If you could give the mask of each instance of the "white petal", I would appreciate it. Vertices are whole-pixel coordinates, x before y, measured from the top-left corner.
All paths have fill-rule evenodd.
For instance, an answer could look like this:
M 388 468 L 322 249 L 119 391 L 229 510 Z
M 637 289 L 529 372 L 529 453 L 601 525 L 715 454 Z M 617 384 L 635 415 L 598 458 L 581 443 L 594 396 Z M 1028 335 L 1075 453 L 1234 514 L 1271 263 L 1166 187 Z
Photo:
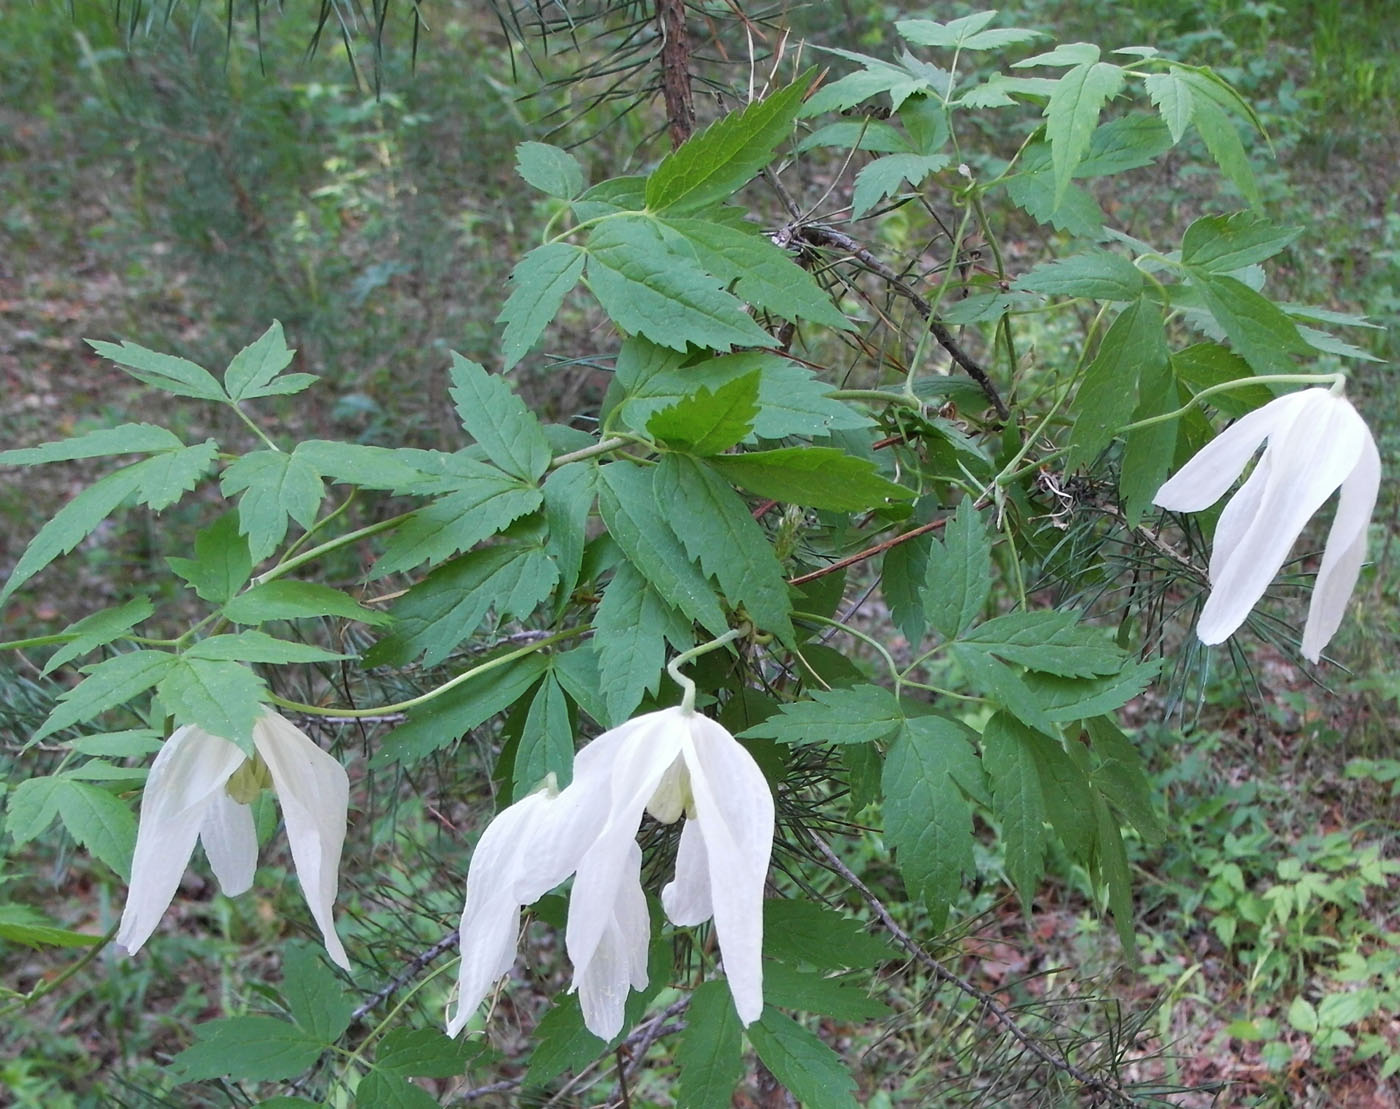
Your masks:
M 640 882 L 641 850 L 634 841 L 625 860 L 622 878 L 608 924 L 587 963 L 575 966 L 573 986 L 578 990 L 585 1026 L 599 1038 L 609 1042 L 621 1030 L 629 987 L 640 990 L 647 985 L 647 951 L 650 934 L 650 920 Z
M 688 819 L 683 827 L 677 852 L 674 879 L 663 888 L 661 896 L 662 904 L 668 919 L 679 926 L 692 926 L 708 920 L 715 914 L 710 889 L 710 868 L 701 826 L 697 819 Z
M 1285 395 L 1243 416 L 1210 442 L 1158 490 L 1154 498 L 1154 504 L 1172 511 L 1199 511 L 1216 502 L 1234 482 L 1265 439 L 1290 424 L 1307 404 L 1310 394 L 1327 395 L 1325 390 L 1317 389 Z
M 115 942 L 129 953 L 135 953 L 147 940 L 168 907 L 192 853 L 212 798 L 221 793 L 229 778 L 245 760 L 243 752 L 232 743 L 189 725 L 177 729 L 161 748 L 153 762 L 143 794 L 129 890 Z
M 257 840 L 251 806 L 233 800 L 223 788 L 211 795 L 200 831 L 200 839 L 223 894 L 232 897 L 247 891 L 252 885 L 257 863 Z
M 1213 536 L 1208 575 L 1211 582 L 1217 580 L 1230 555 L 1238 546 L 1255 522 L 1272 467 L 1272 452 L 1266 448 L 1249 477 L 1222 510 Z
M 691 741 L 683 752 L 691 773 L 691 788 L 709 867 L 715 926 L 725 970 L 739 1018 L 746 1025 L 759 1018 L 762 1011 L 762 964 L 763 895 L 775 826 L 774 801 L 765 777 L 749 752 L 720 725 L 698 714 L 690 720 Z
M 283 815 L 292 856 L 305 899 L 332 960 L 348 971 L 350 963 L 334 927 L 333 907 L 338 885 L 338 872 L 348 813 L 348 777 L 342 765 L 286 719 L 269 711 L 254 724 L 254 745 L 268 767 Z
M 593 742 L 609 741 L 612 770 L 606 818 L 588 843 L 579 863 L 570 901 L 566 938 L 567 953 L 575 967 L 588 965 L 614 911 L 643 812 L 669 767 L 676 761 L 689 733 L 684 715 L 678 707 L 639 716 Z
M 1342 484 L 1338 507 L 1328 537 L 1311 599 L 1302 642 L 1302 654 L 1311 661 L 1317 662 L 1323 649 L 1339 627 L 1366 554 L 1368 526 L 1377 496 L 1380 477 L 1380 457 L 1368 430 L 1357 466 Z

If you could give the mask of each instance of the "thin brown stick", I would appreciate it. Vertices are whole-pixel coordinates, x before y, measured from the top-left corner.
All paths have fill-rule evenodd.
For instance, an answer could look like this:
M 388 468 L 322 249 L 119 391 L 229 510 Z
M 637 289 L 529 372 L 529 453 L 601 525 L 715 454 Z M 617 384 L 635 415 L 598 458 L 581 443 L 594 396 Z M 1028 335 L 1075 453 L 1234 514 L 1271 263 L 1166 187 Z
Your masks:
M 663 98 L 665 102 L 670 135 L 673 147 L 679 147 L 690 137 L 696 124 L 689 67 L 690 51 L 686 22 L 685 0 L 658 0 L 657 17 L 663 38 L 660 57 Z
M 943 517 L 880 542 L 821 568 L 788 580 L 789 585 L 801 585 L 873 557 L 920 535 L 939 529 L 947 523 L 948 517 Z

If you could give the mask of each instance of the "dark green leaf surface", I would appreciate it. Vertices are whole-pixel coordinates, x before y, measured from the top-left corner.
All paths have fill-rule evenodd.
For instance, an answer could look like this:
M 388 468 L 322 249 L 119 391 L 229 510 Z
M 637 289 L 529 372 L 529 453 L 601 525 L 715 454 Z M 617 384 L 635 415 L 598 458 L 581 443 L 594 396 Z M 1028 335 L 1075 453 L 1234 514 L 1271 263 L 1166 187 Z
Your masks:
M 253 756 L 252 729 L 261 711 L 261 702 L 266 695 L 264 683 L 251 669 L 239 662 L 198 658 L 186 655 L 178 659 L 163 675 L 157 688 L 162 703 L 180 725 L 193 725 L 236 744 L 249 756 Z
M 229 398 L 217 380 L 206 370 L 189 360 L 153 351 L 139 345 L 124 341 L 119 344 L 93 340 L 85 340 L 98 354 L 115 362 L 139 381 L 174 395 L 214 401 L 227 402 Z
M 25 466 L 45 463 L 133 453 L 163 452 L 179 449 L 184 445 L 180 439 L 165 428 L 149 424 L 128 424 L 112 428 L 99 429 L 68 439 L 51 442 L 35 447 L 0 451 L 0 466 Z
M 452 1040 L 436 1029 L 414 1029 L 399 1027 L 388 1032 L 380 1042 L 375 1053 L 374 1064 L 376 1068 L 414 1077 L 452 1077 L 465 1073 L 468 1062 L 482 1051 L 480 1043 L 464 1038 Z
M 857 511 L 882 506 L 890 499 L 906 499 L 913 495 L 910 491 L 883 478 L 870 461 L 830 447 L 790 447 L 720 456 L 710 460 L 710 464 L 732 483 L 760 496 L 809 507 L 839 511 Z
M 532 250 L 517 263 L 510 275 L 511 291 L 496 320 L 505 325 L 501 348 L 505 369 L 511 369 L 531 349 L 557 314 L 565 297 L 575 286 L 582 275 L 587 255 L 583 249 L 571 243 L 546 243 Z
M 395 531 L 370 573 L 371 579 L 410 569 L 426 561 L 436 563 L 470 548 L 504 529 L 517 519 L 536 510 L 544 499 L 539 487 L 526 486 L 490 467 L 478 464 L 481 468 L 473 477 L 461 479 L 459 490 L 420 509 Z
M 310 375 L 300 374 L 273 381 L 291 362 L 295 351 L 287 347 L 282 326 L 279 321 L 274 321 L 264 334 L 236 354 L 227 367 L 224 377 L 224 389 L 233 401 L 245 400 L 297 391 L 315 379 Z
M 62 634 L 75 637 L 51 654 L 40 673 L 46 675 L 74 659 L 116 639 L 154 613 L 154 606 L 144 597 L 94 614 L 67 626 Z
M 551 452 L 538 419 L 500 376 L 488 374 L 482 366 L 453 352 L 450 393 L 464 428 L 485 450 L 490 460 L 502 470 L 527 482 L 537 481 L 544 473 L 551 457 Z
M 31 737 L 32 743 L 72 725 L 89 720 L 106 710 L 126 703 L 159 682 L 176 662 L 175 656 L 163 651 L 141 649 L 120 654 L 83 669 L 86 677 L 79 685 L 63 694 L 50 715 Z
M 897 700 L 888 690 L 872 685 L 864 685 L 849 689 L 813 690 L 812 699 L 784 705 L 778 713 L 741 733 L 741 738 L 769 738 L 796 745 L 823 743 L 845 744 L 870 742 L 888 737 L 904 723 L 904 717 Z
M 355 1004 L 341 982 L 325 963 L 315 949 L 303 944 L 290 944 L 286 950 L 282 991 L 293 1019 L 299 1027 L 310 1035 L 328 1044 L 336 1042 L 349 1026 Z
M 324 1044 L 287 1021 L 265 1016 L 241 1016 L 207 1022 L 194 1027 L 196 1042 L 173 1058 L 172 1065 L 188 1082 L 228 1075 L 240 1079 L 260 1081 L 292 1078 L 309 1067 L 320 1057 Z
M 1044 826 L 1048 816 L 1032 745 L 1048 742 L 1007 713 L 998 713 L 988 721 L 982 736 L 983 762 L 990 784 L 994 815 L 998 821 L 1005 852 L 1007 873 L 1019 893 L 1024 909 L 1028 914 L 1032 897 L 1042 875 L 1046 836 Z
M 1228 215 L 1204 217 L 1193 222 L 1187 230 L 1182 243 L 1181 260 L 1184 265 L 1215 274 L 1228 274 L 1272 257 L 1291 243 L 1301 234 L 1302 228 L 1281 228 L 1253 212 L 1237 212 Z
M 332 616 L 348 619 L 375 626 L 387 623 L 390 617 L 385 613 L 364 607 L 342 591 L 317 583 L 280 579 L 256 586 L 232 599 L 223 608 L 224 615 L 235 624 L 252 625 L 275 620 L 291 620 Z
M 531 141 L 518 144 L 516 148 L 516 169 L 522 179 L 535 188 L 551 196 L 566 200 L 575 198 L 585 190 L 585 180 L 583 170 L 577 159 L 567 151 L 549 144 Z
M 166 562 L 175 573 L 193 587 L 198 597 L 215 604 L 223 604 L 250 578 L 252 566 L 248 543 L 240 533 L 238 516 L 230 511 L 195 536 L 195 558 L 168 557 Z
M 595 638 L 602 693 L 608 709 L 609 724 L 620 724 L 633 712 L 646 692 L 656 692 L 665 662 L 665 647 L 668 640 L 675 646 L 686 649 L 692 644 L 681 646 L 690 636 L 690 623 L 673 609 L 629 562 L 619 566 L 605 591 L 594 620 Z
M 945 527 L 941 540 L 934 540 L 929 549 L 920 596 L 929 622 L 948 639 L 958 637 L 979 618 L 988 596 L 991 582 L 990 544 L 984 526 L 971 498 L 965 496 Z
M 885 936 L 867 931 L 860 921 L 846 916 L 836 910 L 811 901 L 787 899 L 766 899 L 764 903 L 765 946 L 770 954 L 786 963 L 803 962 L 822 969 L 871 968 L 899 956 Z
M 711 390 L 703 384 L 692 393 L 657 411 L 647 420 L 646 429 L 660 441 L 688 453 L 704 456 L 722 453 L 750 436 L 758 410 L 759 371 L 755 370 Z
M 541 784 L 549 774 L 555 774 L 557 787 L 563 788 L 571 782 L 574 750 L 573 729 L 567 702 L 559 682 L 552 674 L 545 677 L 531 703 L 516 752 L 514 767 L 514 796 L 523 797 Z
M 285 536 L 289 516 L 304 528 L 309 528 L 317 516 L 325 492 L 320 473 L 299 449 L 291 453 L 269 450 L 252 452 L 235 461 L 223 472 L 220 488 L 226 498 L 241 492 L 239 507 L 240 529 L 247 537 L 253 563 L 261 562 L 273 552 Z
M 749 1026 L 747 1035 L 761 1061 L 806 1109 L 859 1109 L 853 1094 L 857 1084 L 836 1052 L 811 1032 L 771 1007 L 766 1007 L 759 1021 Z
M 686 1016 L 686 1028 L 676 1048 L 676 1062 L 680 1069 L 679 1103 L 695 1109 L 730 1109 L 735 1088 L 745 1072 L 741 1038 L 741 1027 L 726 983 L 718 980 L 701 984 L 692 993 Z

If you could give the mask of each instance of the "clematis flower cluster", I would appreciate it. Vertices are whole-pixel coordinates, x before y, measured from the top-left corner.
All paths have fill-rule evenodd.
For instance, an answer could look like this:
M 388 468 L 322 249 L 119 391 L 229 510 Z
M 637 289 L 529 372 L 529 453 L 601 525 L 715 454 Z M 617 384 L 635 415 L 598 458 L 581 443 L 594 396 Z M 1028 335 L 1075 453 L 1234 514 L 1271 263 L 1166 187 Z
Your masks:
M 1206 446 L 1156 492 L 1154 502 L 1172 511 L 1197 512 L 1215 503 L 1236 480 L 1262 443 L 1266 445 L 1252 473 L 1220 514 L 1209 564 L 1211 591 L 1198 622 L 1197 635 L 1206 645 L 1222 642 L 1241 626 L 1283 563 L 1306 522 L 1340 486 L 1340 497 L 1312 594 L 1301 647 L 1303 655 L 1314 663 L 1339 627 L 1366 555 L 1368 526 L 1378 493 L 1381 463 L 1374 439 L 1362 418 L 1344 397 L 1318 387 L 1283 396 L 1244 416 Z
M 348 810 L 348 777 L 342 765 L 280 714 L 265 712 L 253 726 L 254 759 L 249 759 L 235 743 L 194 726 L 179 727 L 163 745 L 150 770 L 142 800 L 128 896 L 115 941 L 132 955 L 146 942 L 169 905 L 199 840 L 223 892 L 232 897 L 250 888 L 256 867 L 258 846 L 250 804 L 266 784 L 272 785 L 280 802 L 292 856 L 306 901 L 332 959 L 348 971 L 350 962 L 335 930 L 332 913 Z
M 737 1013 L 746 1026 L 762 1014 L 762 901 L 774 830 L 774 802 L 767 782 L 751 755 L 728 731 L 686 705 L 645 714 L 599 736 L 577 753 L 572 782 L 560 792 L 549 787 L 524 797 L 498 814 L 482 835 L 470 864 L 460 932 L 461 958 L 455 1011 L 448 1006 L 447 1034 L 456 1036 L 515 959 L 521 909 L 574 875 L 565 940 L 586 1027 L 605 1041 L 620 1032 L 628 990 L 646 987 L 650 919 L 640 881 L 641 852 L 635 838 L 645 811 L 664 824 L 684 818 L 673 880 L 660 892 L 663 909 L 672 922 L 686 927 L 712 919 Z

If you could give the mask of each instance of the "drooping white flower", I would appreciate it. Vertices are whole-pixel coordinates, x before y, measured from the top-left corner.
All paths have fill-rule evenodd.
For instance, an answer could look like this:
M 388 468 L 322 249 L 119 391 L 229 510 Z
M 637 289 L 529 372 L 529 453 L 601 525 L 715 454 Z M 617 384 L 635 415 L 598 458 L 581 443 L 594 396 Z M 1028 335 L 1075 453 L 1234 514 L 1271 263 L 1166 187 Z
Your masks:
M 257 861 L 257 842 L 250 802 L 256 795 L 265 773 L 278 797 L 296 870 L 308 905 L 332 959 L 348 971 L 349 961 L 334 928 L 332 913 L 348 811 L 348 777 L 342 765 L 281 715 L 266 711 L 253 726 L 253 741 L 258 760 L 250 760 L 230 741 L 193 726 L 181 726 L 167 740 L 153 762 L 143 795 L 129 891 L 115 942 L 133 955 L 148 939 L 171 902 L 198 838 L 225 895 L 236 896 L 251 887 Z
M 1366 554 L 1367 530 L 1379 487 L 1380 461 L 1375 442 L 1363 419 L 1346 399 L 1319 387 L 1283 396 L 1241 418 L 1211 442 L 1156 492 L 1155 504 L 1173 511 L 1198 511 L 1212 505 L 1233 484 L 1262 443 L 1268 442 L 1251 474 L 1220 514 L 1209 564 L 1211 592 L 1198 621 L 1197 634 L 1206 645 L 1222 642 L 1238 629 L 1282 565 L 1305 524 L 1339 486 L 1341 493 L 1312 594 L 1302 642 L 1302 654 L 1315 663 L 1340 624 Z
M 565 941 L 586 1025 L 598 1037 L 609 1040 L 620 1030 L 628 990 L 644 988 L 650 924 L 639 878 L 641 854 L 635 839 L 645 810 L 664 823 L 685 817 L 673 880 L 662 890 L 662 906 L 673 923 L 690 926 L 713 918 L 726 973 L 740 1019 L 747 1025 L 762 1011 L 762 899 L 774 829 L 774 804 L 768 785 L 752 756 L 720 725 L 686 707 L 673 707 L 637 718 L 598 737 L 577 754 L 572 783 L 557 795 L 548 790 L 530 795 L 499 813 L 484 833 L 470 864 L 460 933 L 462 957 L 456 1012 L 449 1012 L 448 1033 L 455 1036 L 513 961 L 520 910 L 574 873 Z

